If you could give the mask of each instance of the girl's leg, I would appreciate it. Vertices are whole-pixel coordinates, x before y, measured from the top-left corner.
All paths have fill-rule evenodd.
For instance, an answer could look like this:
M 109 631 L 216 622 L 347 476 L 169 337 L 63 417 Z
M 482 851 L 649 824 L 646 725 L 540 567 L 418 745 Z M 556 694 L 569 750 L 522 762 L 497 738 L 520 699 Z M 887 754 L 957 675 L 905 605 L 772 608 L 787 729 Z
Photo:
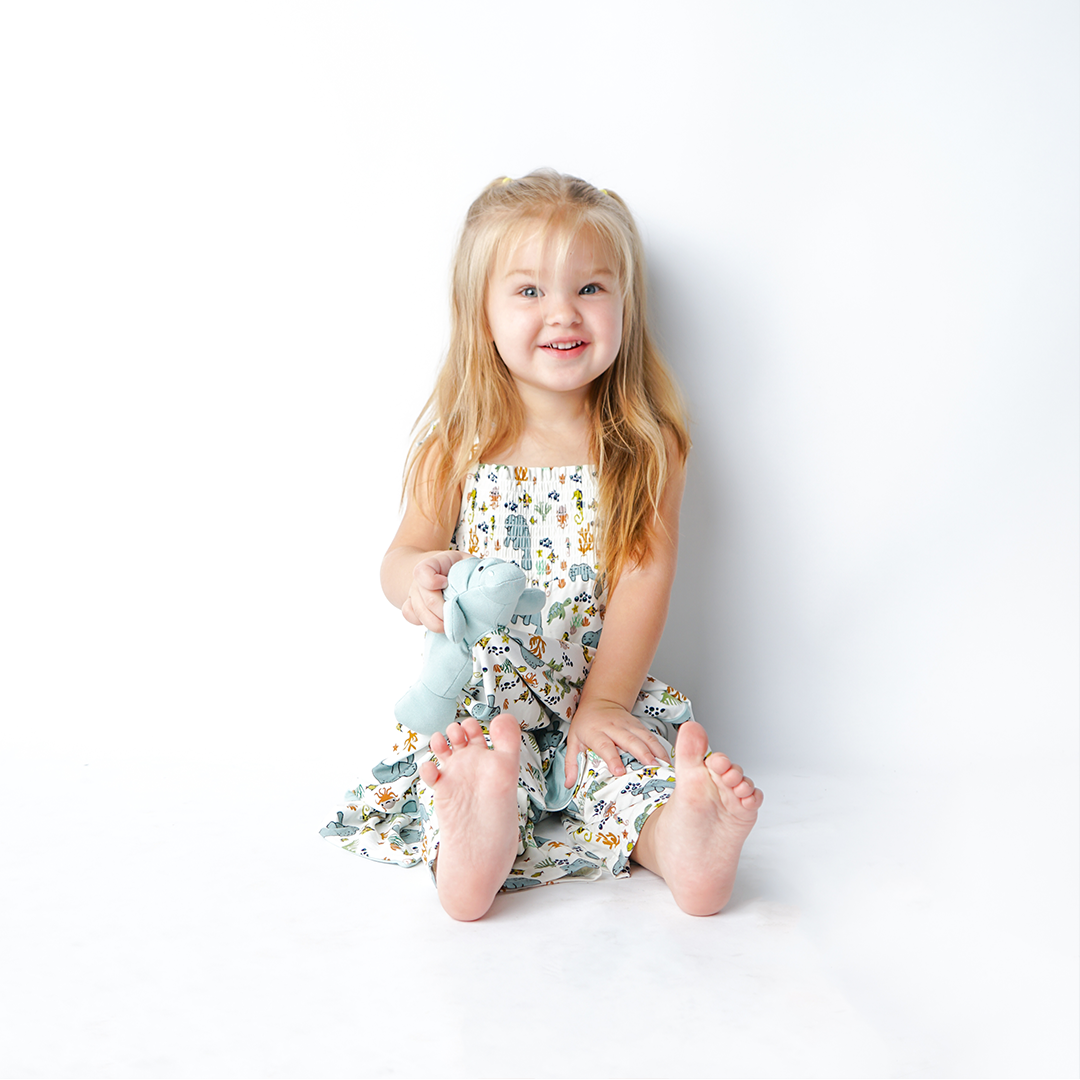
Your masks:
M 675 789 L 666 803 L 652 812 L 642 828 L 630 858 L 664 878 L 680 908 L 693 915 L 713 915 L 721 910 L 731 895 L 742 846 L 755 821 L 764 796 L 724 754 L 708 753 L 708 741 L 704 729 L 692 720 L 680 726 L 675 749 Z
M 484 916 L 505 881 L 517 855 L 519 843 L 519 825 L 517 792 L 521 738 L 518 720 L 504 712 L 490 723 L 491 746 L 489 750 L 481 725 L 474 719 L 450 725 L 445 736 L 436 733 L 429 745 L 439 759 L 439 766 L 430 760 L 420 765 L 420 778 L 433 789 L 440 843 L 434 868 L 440 901 L 447 913 L 457 920 L 470 921 Z

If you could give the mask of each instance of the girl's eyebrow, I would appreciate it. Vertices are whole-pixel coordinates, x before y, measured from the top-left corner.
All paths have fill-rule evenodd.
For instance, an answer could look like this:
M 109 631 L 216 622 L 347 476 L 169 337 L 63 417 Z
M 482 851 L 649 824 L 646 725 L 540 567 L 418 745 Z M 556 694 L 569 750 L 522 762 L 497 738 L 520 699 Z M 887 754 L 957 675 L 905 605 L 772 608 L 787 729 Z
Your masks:
M 601 267 L 592 269 L 580 276 L 585 277 L 596 277 L 607 276 L 612 278 L 616 277 L 615 273 L 611 270 L 605 267 Z M 515 269 L 507 272 L 505 276 L 509 278 L 517 276 L 528 277 L 530 278 L 539 276 L 536 270 Z

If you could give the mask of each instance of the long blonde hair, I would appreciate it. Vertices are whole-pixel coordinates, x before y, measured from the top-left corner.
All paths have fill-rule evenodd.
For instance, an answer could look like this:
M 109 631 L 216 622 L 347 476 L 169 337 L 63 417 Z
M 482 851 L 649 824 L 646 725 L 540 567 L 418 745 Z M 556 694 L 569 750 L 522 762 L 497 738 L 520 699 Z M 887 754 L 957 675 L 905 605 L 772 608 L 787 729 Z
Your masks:
M 683 462 L 690 447 L 683 401 L 672 376 L 647 328 L 643 250 L 637 227 L 625 203 L 614 191 L 597 189 L 583 180 L 544 168 L 519 179 L 500 178 L 490 183 L 469 208 L 452 267 L 450 346 L 433 391 L 417 421 L 417 432 L 427 436 L 416 443 L 406 462 L 403 493 L 433 517 L 440 497 L 492 451 L 514 445 L 523 430 L 525 417 L 519 393 L 488 332 L 486 313 L 487 282 L 497 259 L 531 228 L 558 232 L 563 256 L 578 233 L 588 229 L 613 260 L 623 294 L 622 343 L 613 365 L 590 385 L 589 403 L 592 414 L 591 452 L 599 473 L 598 549 L 600 567 L 611 590 L 624 570 L 648 558 L 659 501 L 668 476 L 668 438 Z M 556 465 L 589 463 L 551 462 Z

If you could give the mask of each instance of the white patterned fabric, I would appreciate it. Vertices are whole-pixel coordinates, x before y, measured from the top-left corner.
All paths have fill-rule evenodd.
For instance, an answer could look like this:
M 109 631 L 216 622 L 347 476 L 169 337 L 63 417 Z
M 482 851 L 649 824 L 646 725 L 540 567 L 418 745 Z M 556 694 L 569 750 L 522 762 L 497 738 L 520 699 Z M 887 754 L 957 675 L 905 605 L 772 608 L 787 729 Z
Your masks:
M 596 754 L 580 755 L 581 774 L 573 791 L 564 788 L 566 736 L 601 631 L 605 605 L 595 559 L 597 482 L 595 468 L 513 468 L 503 465 L 479 465 L 467 480 L 452 547 L 480 557 L 496 556 L 516 562 L 527 573 L 529 585 L 545 590 L 545 610 L 497 629 L 473 648 L 473 676 L 458 701 L 457 717 L 475 716 L 484 727 L 500 711 L 515 715 L 523 732 L 518 794 L 520 851 L 505 888 L 521 888 L 567 878 L 596 878 L 606 872 L 624 876 L 629 855 L 648 814 L 670 796 L 675 776 L 670 765 L 647 767 L 625 753 L 626 776 L 614 777 Z M 397 725 L 391 752 L 347 793 L 344 806 L 321 833 L 330 842 L 373 860 L 407 866 L 436 861 L 439 835 L 432 790 L 418 778 L 418 762 L 433 757 L 426 737 Z M 693 717 L 686 697 L 649 676 L 632 711 L 655 732 L 670 753 L 678 724 Z M 398 693 L 388 695 L 387 712 L 391 716 Z

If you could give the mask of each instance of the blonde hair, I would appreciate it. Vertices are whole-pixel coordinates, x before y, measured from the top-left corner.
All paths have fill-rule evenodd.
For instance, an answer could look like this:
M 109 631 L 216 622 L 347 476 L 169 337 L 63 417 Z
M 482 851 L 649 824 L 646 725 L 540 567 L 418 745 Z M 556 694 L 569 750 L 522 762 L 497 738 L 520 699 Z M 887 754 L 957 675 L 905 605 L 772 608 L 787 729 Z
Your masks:
M 624 299 L 621 345 L 613 365 L 590 385 L 589 403 L 592 413 L 591 451 L 599 474 L 598 555 L 608 589 L 613 589 L 623 571 L 648 557 L 654 522 L 668 474 L 668 441 L 683 462 L 690 447 L 683 401 L 672 376 L 647 328 L 643 247 L 631 213 L 620 197 L 577 178 L 544 168 L 519 179 L 497 178 L 479 195 L 467 213 L 452 268 L 450 345 L 433 391 L 417 421 L 417 432 L 428 435 L 415 445 L 406 463 L 403 492 L 431 517 L 443 494 L 493 451 L 514 445 L 523 430 L 525 417 L 518 391 L 487 330 L 486 299 L 489 277 L 499 257 L 539 224 L 542 234 L 558 233 L 564 258 L 575 235 L 589 230 L 613 261 Z M 589 463 L 551 462 L 556 465 Z

